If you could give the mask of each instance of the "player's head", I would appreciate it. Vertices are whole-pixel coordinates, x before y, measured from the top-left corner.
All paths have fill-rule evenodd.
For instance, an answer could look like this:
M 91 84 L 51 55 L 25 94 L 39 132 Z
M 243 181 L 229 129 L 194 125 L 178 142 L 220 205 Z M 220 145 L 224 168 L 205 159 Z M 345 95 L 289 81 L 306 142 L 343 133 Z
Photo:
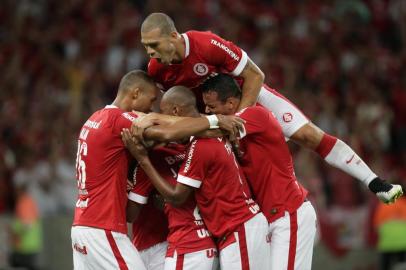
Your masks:
M 118 93 L 116 99 L 113 104 L 126 111 L 136 110 L 137 111 L 148 112 L 151 110 L 152 104 L 156 99 L 159 91 L 155 83 L 151 77 L 145 72 L 141 70 L 135 70 L 126 74 L 121 80 L 119 86 Z
M 174 86 L 167 91 L 163 96 L 160 105 L 161 112 L 168 115 L 183 116 L 187 116 L 194 117 L 199 115 L 196 105 L 196 100 L 195 96 L 193 92 L 187 88 L 183 86 Z
M 176 28 L 172 19 L 167 15 L 163 13 L 151 13 L 143 22 L 141 28 L 141 42 L 144 46 L 150 58 L 156 58 L 158 62 L 165 64 L 169 64 L 173 61 L 177 54 L 177 49 L 176 42 L 181 38 Z
M 235 113 L 240 103 L 241 95 L 241 89 L 235 79 L 229 75 L 225 74 L 218 74 L 216 77 L 212 77 L 205 81 L 201 87 L 203 96 L 203 100 L 205 104 L 205 109 L 206 113 L 217 114 L 222 114 L 227 115 Z

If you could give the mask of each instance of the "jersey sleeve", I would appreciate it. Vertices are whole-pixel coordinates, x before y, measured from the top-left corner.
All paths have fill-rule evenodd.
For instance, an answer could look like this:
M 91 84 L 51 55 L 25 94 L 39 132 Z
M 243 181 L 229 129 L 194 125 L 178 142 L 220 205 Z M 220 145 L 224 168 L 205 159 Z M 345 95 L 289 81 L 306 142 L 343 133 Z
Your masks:
M 132 123 L 138 116 L 135 114 L 131 112 L 125 112 L 123 113 L 122 113 L 118 116 L 117 117 L 114 126 L 114 131 L 119 134 L 121 133 L 122 129 L 126 128 L 130 128 Z
M 199 39 L 199 43 L 202 48 L 199 48 L 202 53 L 204 53 L 203 58 L 210 64 L 217 66 L 225 71 L 230 73 L 235 76 L 240 75 L 244 68 L 248 60 L 248 57 L 245 51 L 244 51 L 232 42 L 224 39 L 210 32 L 205 32 L 203 37 Z
M 262 108 L 257 106 L 252 106 L 254 107 L 249 107 L 244 109 L 237 113 L 235 114 L 244 120 L 246 121 L 243 125 L 243 129 L 240 133 L 241 137 L 242 138 L 249 134 L 252 134 L 261 132 L 265 130 L 266 128 L 266 123 L 268 122 L 269 116 L 269 112 L 266 110 Z
M 135 184 L 133 188 L 130 192 L 128 196 L 128 199 L 137 203 L 141 204 L 145 204 L 148 202 L 148 198 L 150 194 L 154 188 L 148 177 L 142 168 L 138 166 L 135 167 L 133 180 Z
M 204 146 L 200 140 L 196 138 L 190 145 L 186 154 L 186 159 L 182 164 L 178 174 L 177 181 L 178 182 L 183 184 L 189 186 L 196 188 L 200 188 L 205 175 L 205 171 L 207 171 L 209 158 L 208 154 L 210 150 L 204 148 Z

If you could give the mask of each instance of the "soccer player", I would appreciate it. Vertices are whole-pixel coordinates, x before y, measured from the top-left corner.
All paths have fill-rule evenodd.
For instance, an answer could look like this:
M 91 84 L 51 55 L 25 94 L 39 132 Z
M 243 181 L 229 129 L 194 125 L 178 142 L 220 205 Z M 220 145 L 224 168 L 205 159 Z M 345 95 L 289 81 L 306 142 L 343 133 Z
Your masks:
M 126 193 L 128 165 L 130 156 L 121 139 L 120 134 L 123 128 L 127 128 L 131 126 L 133 120 L 138 117 L 130 111 L 135 110 L 148 112 L 158 93 L 158 89 L 153 81 L 145 72 L 136 70 L 125 75 L 121 80 L 116 98 L 113 103 L 96 112 L 88 119 L 80 130 L 76 163 L 78 191 L 78 198 L 76 205 L 71 233 L 73 253 L 74 269 L 146 269 L 136 249 L 127 236 L 126 211 L 127 197 Z
M 218 263 L 216 246 L 205 226 L 200 215 L 193 196 L 190 196 L 182 206 L 175 207 L 170 204 L 166 203 L 164 208 L 167 216 L 169 225 L 168 248 L 166 255 L 165 264 L 159 269 L 172 270 L 182 269 L 184 270 L 193 269 L 209 270 L 216 269 Z M 165 146 L 161 146 L 151 151 L 151 159 L 158 172 L 162 175 L 164 179 L 175 186 L 178 171 L 181 164 L 185 158 L 186 145 L 175 143 L 170 143 Z M 154 188 L 142 168 L 137 167 L 135 177 L 136 183 L 129 195 L 129 202 L 127 206 L 128 211 L 136 212 L 140 205 L 146 205 L 150 202 L 149 197 Z
M 162 178 L 153 165 L 145 148 L 139 143 L 134 143 L 128 130 L 124 130 L 123 135 L 124 139 L 127 143 L 131 153 L 136 157 L 140 165 L 156 188 L 170 204 L 182 205 L 193 192 L 202 218 L 213 237 L 218 238 L 218 247 L 220 254 L 220 265 L 222 270 L 255 269 L 269 269 L 269 256 L 270 248 L 266 241 L 268 229 L 268 223 L 258 206 L 252 199 L 245 178 L 236 161 L 229 143 L 221 138 L 206 139 L 192 137 L 188 147 L 186 158 L 178 173 L 176 187 L 170 184 Z M 161 112 L 173 115 L 175 111 L 181 116 L 199 117 L 194 94 L 186 88 L 177 85 L 164 94 L 161 103 Z M 143 133 L 149 133 L 148 129 Z
M 282 128 L 284 136 L 299 144 L 316 152 L 329 164 L 347 173 L 361 181 L 385 203 L 394 202 L 402 193 L 401 185 L 393 185 L 381 180 L 349 146 L 339 139 L 322 131 L 309 120 L 305 115 L 280 93 L 264 84 L 264 76 L 262 72 L 251 60 L 244 51 L 234 44 L 210 32 L 189 31 L 183 34 L 179 34 L 171 18 L 164 13 L 151 13 L 143 22 L 141 29 L 141 41 L 151 59 L 148 66 L 148 73 L 166 90 L 175 85 L 182 85 L 193 89 L 200 101 L 201 94 L 199 87 L 206 79 L 218 73 L 228 73 L 238 78 L 242 86 L 242 96 L 238 110 L 254 105 L 256 102 L 273 112 Z
M 235 80 L 227 74 L 220 74 L 209 79 L 202 85 L 203 97 L 207 113 L 238 114 L 245 122 L 240 141 L 240 164 L 249 182 L 255 197 L 269 223 L 269 228 L 271 252 L 271 269 L 292 269 L 310 270 L 311 266 L 314 240 L 316 232 L 316 213 L 310 202 L 306 200 L 307 191 L 296 180 L 292 158 L 280 126 L 271 112 L 260 106 L 248 107 L 237 113 L 241 98 L 241 89 Z

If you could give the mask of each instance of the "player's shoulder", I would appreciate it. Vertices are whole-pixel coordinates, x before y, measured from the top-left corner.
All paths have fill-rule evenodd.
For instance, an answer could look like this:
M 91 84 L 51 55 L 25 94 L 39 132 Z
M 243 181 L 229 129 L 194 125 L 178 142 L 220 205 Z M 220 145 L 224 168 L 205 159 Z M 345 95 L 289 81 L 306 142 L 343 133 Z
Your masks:
M 104 114 L 106 114 L 106 120 L 111 123 L 112 126 L 116 126 L 118 125 L 119 127 L 123 125 L 126 126 L 128 122 L 132 122 L 138 117 L 137 114 L 136 114 L 132 112 L 128 112 L 116 107 L 106 106 L 106 107 L 103 111 Z
M 216 148 L 221 147 L 223 147 L 225 143 L 225 139 L 220 137 L 218 138 L 194 138 L 189 145 L 189 152 L 193 143 L 193 148 L 198 150 L 200 152 L 210 153 L 214 153 Z
M 121 114 L 121 116 L 128 120 L 132 122 L 133 121 L 137 118 L 138 118 L 137 114 L 136 114 L 132 112 L 126 112 L 122 111 Z
M 236 113 L 237 116 L 252 115 L 268 115 L 269 113 L 269 111 L 263 107 L 262 106 L 254 105 L 256 106 L 251 106 L 243 109 Z
M 217 35 L 210 31 L 203 31 L 191 30 L 184 33 L 189 37 L 187 38 L 193 39 L 208 38 L 217 37 Z
M 211 144 L 213 144 L 213 140 L 210 138 L 204 138 L 196 137 L 192 137 L 189 144 L 188 145 L 187 150 L 188 148 L 188 152 L 195 151 L 196 149 L 200 151 L 206 152 L 206 151 Z
M 200 31 L 192 30 L 185 33 L 189 40 L 190 44 L 194 47 L 198 48 L 202 48 L 207 47 L 213 45 L 213 43 L 218 42 L 221 38 L 217 35 L 210 31 Z

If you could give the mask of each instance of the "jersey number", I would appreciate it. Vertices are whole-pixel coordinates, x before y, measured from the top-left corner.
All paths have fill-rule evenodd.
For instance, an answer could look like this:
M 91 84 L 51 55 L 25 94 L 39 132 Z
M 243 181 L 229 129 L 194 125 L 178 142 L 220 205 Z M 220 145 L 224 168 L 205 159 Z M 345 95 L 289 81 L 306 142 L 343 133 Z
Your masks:
M 87 144 L 86 142 L 81 142 L 81 140 L 78 140 L 78 148 L 76 160 L 76 174 L 78 189 L 84 190 L 85 189 L 86 179 L 86 166 L 85 162 L 82 158 L 83 156 L 87 156 L 88 149 Z

